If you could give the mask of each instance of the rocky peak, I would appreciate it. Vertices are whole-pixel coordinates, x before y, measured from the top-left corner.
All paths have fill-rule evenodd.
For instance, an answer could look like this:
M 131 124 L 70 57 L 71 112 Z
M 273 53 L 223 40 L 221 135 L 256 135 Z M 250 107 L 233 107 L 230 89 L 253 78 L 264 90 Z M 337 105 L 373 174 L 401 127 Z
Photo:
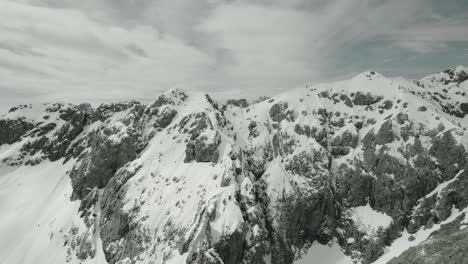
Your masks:
M 447 69 L 441 72 L 429 75 L 423 78 L 418 82 L 421 86 L 433 88 L 441 85 L 445 86 L 456 85 L 468 80 L 468 70 L 463 66 L 459 66 Z
M 384 76 L 377 72 L 372 70 L 368 71 L 366 71 L 360 74 L 356 75 L 353 79 L 365 79 L 370 80 L 382 78 L 386 78 Z
M 159 107 L 166 104 L 178 105 L 185 101 L 188 97 L 188 93 L 185 91 L 181 89 L 177 88 L 173 88 L 164 93 L 160 96 L 154 101 L 149 105 L 152 107 Z
M 420 96 L 438 106 L 443 111 L 457 118 L 464 118 L 467 113 L 468 115 L 468 71 L 464 66 L 460 66 L 449 69 L 425 77 L 420 80 L 414 82 L 419 89 L 414 89 L 414 93 L 418 93 Z
M 249 105 L 242 100 L 221 107 L 209 95 L 175 89 L 166 92 L 147 105 L 134 101 L 102 104 L 96 108 L 61 104 L 19 106 L 0 118 L 0 173 L 6 173 L 1 190 L 16 192 L 25 186 L 33 190 L 37 183 L 24 176 L 28 169 L 35 171 L 31 175 L 48 174 L 42 179 L 59 179 L 43 185 L 36 195 L 44 209 L 34 211 L 34 235 L 28 243 L 49 243 L 54 260 L 65 256 L 67 263 L 167 263 L 292 264 L 304 260 L 322 244 L 334 244 L 343 259 L 365 264 L 397 254 L 393 245 L 409 244 L 418 250 L 426 249 L 424 234 L 436 228 L 451 229 L 449 235 L 458 237 L 465 232 L 453 231 L 466 225 L 463 219 L 468 203 L 467 186 L 468 178 L 466 117 L 454 115 L 452 109 L 462 109 L 463 84 L 438 94 L 416 85 L 386 78 L 375 72 L 370 71 L 348 80 L 299 88 Z M 7 194 L 13 209 L 5 212 L 12 213 L 21 203 Z M 419 255 L 413 251 L 403 255 L 403 259 L 417 260 Z M 51 192 L 42 190 L 48 184 L 60 187 Z M 17 252 L 32 250 L 19 243 Z M 431 237 L 440 245 L 444 238 L 438 235 Z M 15 254 L 10 254 L 5 261 L 15 263 Z

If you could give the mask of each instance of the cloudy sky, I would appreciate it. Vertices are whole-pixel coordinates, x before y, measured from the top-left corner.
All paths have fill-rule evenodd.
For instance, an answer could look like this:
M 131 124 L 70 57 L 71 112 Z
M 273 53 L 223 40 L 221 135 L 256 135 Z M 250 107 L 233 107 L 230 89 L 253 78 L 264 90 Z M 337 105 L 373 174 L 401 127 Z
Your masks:
M 250 97 L 264 94 L 270 95 L 305 84 L 344 78 L 369 69 L 374 69 L 387 76 L 404 76 L 412 79 L 452 66 L 468 64 L 468 1 L 464 0 L 317 0 L 78 0 L 0 0 L 0 110 L 18 103 L 45 101 L 97 101 L 134 98 L 147 100 L 172 87 L 206 91 L 218 97 Z

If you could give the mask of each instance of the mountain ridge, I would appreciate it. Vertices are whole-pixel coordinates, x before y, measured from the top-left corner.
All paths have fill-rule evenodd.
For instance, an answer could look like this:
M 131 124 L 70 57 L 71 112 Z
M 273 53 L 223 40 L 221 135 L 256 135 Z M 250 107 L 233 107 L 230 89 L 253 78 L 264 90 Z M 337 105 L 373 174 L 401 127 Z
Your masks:
M 302 87 L 252 104 L 234 101 L 222 105 L 203 93 L 171 89 L 147 105 L 134 101 L 102 104 L 94 109 L 88 105 L 55 104 L 18 106 L 0 118 L 0 195 L 12 202 L 0 206 L 9 217 L 0 228 L 0 233 L 21 232 L 23 226 L 30 228 L 27 241 L 17 238 L 1 241 L 0 261 L 10 263 L 31 263 L 35 260 L 44 263 L 271 263 L 315 262 L 313 253 L 324 243 L 333 248 L 329 261 L 348 263 L 387 263 L 381 261 L 415 261 L 424 257 L 422 244 L 430 235 L 429 230 L 445 229 L 454 224 L 463 235 L 468 201 L 467 137 L 468 119 L 463 104 L 467 101 L 468 83 L 457 77 L 446 85 L 447 75 L 461 76 L 459 67 L 445 74 L 429 88 L 423 81 L 411 83 L 388 79 L 373 71 L 366 72 L 348 80 Z M 398 248 L 391 242 L 404 238 L 409 247 Z M 421 251 L 408 251 L 410 246 L 422 247 Z M 14 224 L 16 216 L 29 220 Z M 374 222 L 375 217 L 387 220 Z

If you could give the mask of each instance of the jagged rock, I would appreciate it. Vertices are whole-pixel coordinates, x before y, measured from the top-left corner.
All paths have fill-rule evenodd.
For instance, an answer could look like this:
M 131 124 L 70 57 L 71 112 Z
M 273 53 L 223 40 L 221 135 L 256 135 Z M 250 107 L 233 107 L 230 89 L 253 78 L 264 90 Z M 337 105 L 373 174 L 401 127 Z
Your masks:
M 393 129 L 392 121 L 390 120 L 389 120 L 382 124 L 376 135 L 375 142 L 375 144 L 384 145 L 388 143 L 390 143 L 394 140 L 395 136 Z
M 388 110 L 392 108 L 393 106 L 393 102 L 390 100 L 385 100 L 383 103 L 383 105 L 381 107 L 386 110 Z
M 81 112 L 86 113 L 90 115 L 92 114 L 94 110 L 92 106 L 90 105 L 92 104 L 86 103 L 82 103 L 78 105 L 77 104 L 77 109 Z
M 169 92 L 171 93 L 167 93 L 160 96 L 148 107 L 153 108 L 155 108 L 160 107 L 166 105 L 175 105 L 185 101 L 188 97 L 188 95 L 183 91 L 179 89 L 175 89 L 171 91 Z
M 69 113 L 70 117 L 69 118 L 68 123 L 61 127 L 55 134 L 53 139 L 47 152 L 50 160 L 54 161 L 59 159 L 65 156 L 67 150 L 73 140 L 83 131 L 84 127 L 88 121 L 89 114 L 84 112 L 78 111 L 80 112 Z
M 408 114 L 400 112 L 400 113 L 397 114 L 396 119 L 398 124 L 402 125 L 406 122 L 408 121 Z
M 68 159 L 71 157 L 71 152 L 67 153 L 67 151 L 71 143 L 82 131 L 87 122 L 88 114 L 69 110 L 66 114 L 67 122 L 59 128 L 49 137 L 44 136 L 58 127 L 55 123 L 50 123 L 37 127 L 30 132 L 40 137 L 39 139 L 27 143 L 22 147 L 22 151 L 34 154 L 41 151 L 46 157 L 52 161 L 58 160 L 64 157 Z M 34 131 L 37 129 L 38 132 Z
M 353 103 L 351 99 L 345 94 L 341 94 L 340 96 L 341 102 L 342 100 L 345 104 L 346 105 L 349 107 L 353 107 Z
M 130 109 L 137 105 L 140 105 L 140 103 L 135 101 L 130 101 L 132 102 L 121 102 L 117 103 L 103 104 L 99 105 L 93 113 L 91 117 L 91 121 L 93 122 L 98 121 L 98 120 L 102 122 L 114 114 L 120 112 Z
M 464 70 L 451 69 L 447 69 L 442 72 L 447 74 L 449 78 L 448 80 L 446 79 L 443 80 L 445 84 L 447 84 L 453 81 L 456 82 L 460 83 L 465 81 L 468 80 L 468 73 Z
M 136 158 L 140 133 L 139 135 L 137 120 L 139 118 L 134 115 L 130 115 L 125 118 L 122 123 L 116 123 L 101 127 L 95 132 L 90 134 L 90 151 L 80 162 L 75 165 L 71 171 L 70 176 L 73 188 L 73 199 L 80 199 L 87 195 L 90 189 L 95 187 L 102 188 L 106 186 L 109 181 L 119 169 L 128 162 Z
M 354 148 L 357 146 L 358 140 L 358 135 L 356 129 L 355 131 L 355 126 L 349 126 L 351 127 L 345 129 L 339 133 L 333 136 L 330 143 L 331 147 L 331 154 L 334 155 L 346 155 L 350 152 L 350 148 Z
M 460 110 L 467 114 L 468 114 L 468 103 L 461 103 L 460 106 Z
M 290 122 L 295 120 L 294 112 L 292 110 L 288 110 L 288 103 L 284 102 L 285 103 L 278 103 L 273 105 L 270 109 L 269 114 L 272 120 L 279 123 L 283 120 L 285 120 L 290 121 Z
M 468 258 L 468 254 L 466 250 L 468 246 L 468 228 L 460 229 L 459 225 L 463 218 L 464 220 L 464 215 L 461 215 L 458 219 L 451 223 L 442 226 L 441 229 L 432 233 L 429 239 L 417 246 L 410 248 L 399 256 L 389 261 L 388 264 L 404 264 L 408 263 L 421 264 L 436 264 L 440 263 L 455 264 L 465 263 Z
M 243 108 L 247 108 L 249 105 L 249 104 L 247 100 L 242 98 L 243 99 L 231 99 L 227 100 L 226 104 L 228 105 L 232 105 Z
M 27 122 L 19 120 L 2 120 L 4 119 L 0 120 L 0 145 L 7 144 L 11 144 L 17 141 L 25 134 L 34 127 L 34 124 Z
M 221 137 L 217 131 L 212 133 L 215 134 L 209 136 L 203 134 L 199 136 L 194 140 L 189 141 L 186 148 L 186 156 L 183 162 L 189 162 L 193 161 L 202 162 L 217 162 L 219 155 L 218 147 L 221 142 Z
M 249 124 L 248 129 L 249 127 L 249 137 L 258 137 L 259 135 L 259 133 L 257 129 L 256 130 L 257 124 L 255 121 L 251 121 Z
M 300 135 L 304 135 L 308 137 L 316 137 L 316 133 L 317 129 L 315 128 L 311 129 L 309 125 L 306 125 L 302 126 L 298 124 L 296 124 L 294 128 L 295 132 Z
M 276 230 L 278 234 L 278 247 L 282 247 L 281 243 L 301 248 L 309 241 L 317 240 L 323 243 L 331 239 L 336 223 L 335 216 L 335 209 L 331 192 L 325 188 L 322 192 L 310 196 L 294 197 L 289 197 L 282 200 L 279 210 L 278 223 Z M 284 254 L 284 258 L 278 258 L 272 263 L 291 263 L 289 261 L 291 249 L 286 246 L 284 253 L 278 252 L 276 254 Z
M 464 147 L 457 142 L 449 130 L 438 137 L 434 137 L 431 148 L 429 150 L 429 154 L 433 155 L 437 160 L 438 164 L 438 168 L 443 172 L 443 177 L 447 180 L 452 178 L 460 169 L 465 167 L 468 162 L 467 153 Z
M 131 217 L 128 212 L 123 209 L 124 201 L 125 188 L 123 187 L 127 181 L 137 173 L 140 167 L 130 164 L 118 171 L 118 173 L 110 180 L 103 193 L 100 204 L 102 214 L 100 223 L 101 227 L 101 236 L 104 252 L 106 256 L 106 260 L 111 264 L 113 264 L 126 258 L 131 258 L 148 249 L 145 245 L 149 240 L 149 235 L 146 229 L 140 226 Z
M 204 131 L 208 129 L 211 130 L 213 129 L 213 123 L 212 125 L 210 118 L 206 115 L 208 114 L 201 112 L 203 113 L 197 113 L 194 117 L 195 120 L 190 124 L 190 130 L 184 131 L 185 132 L 189 131 L 187 132 L 190 136 L 190 140 L 194 140 L 195 139 Z M 182 130 L 186 127 L 185 126 L 192 117 L 192 115 L 184 117 L 179 124 Z
M 452 213 L 452 208 L 465 208 L 468 204 L 468 195 L 467 191 L 468 183 L 468 175 L 467 170 L 458 172 L 460 173 L 455 181 L 451 183 L 438 193 L 435 194 L 422 200 L 413 214 L 413 218 L 408 227 L 409 232 L 414 233 L 422 226 L 428 223 L 437 223 L 446 220 Z
M 318 177 L 328 166 L 329 158 L 326 153 L 319 151 L 314 151 L 310 153 L 302 152 L 293 156 L 290 162 L 285 165 L 285 169 L 295 174 L 310 178 Z
M 362 264 L 372 263 L 405 230 L 414 234 L 423 227 L 431 227 L 449 218 L 451 214 L 468 206 L 468 175 L 464 123 L 455 118 L 465 111 L 463 103 L 454 103 L 448 98 L 457 92 L 456 100 L 463 96 L 456 85 L 438 90 L 429 97 L 430 89 L 399 87 L 397 97 L 375 95 L 372 91 L 349 93 L 334 84 L 326 87 L 309 87 L 294 98 L 292 94 L 248 105 L 246 100 L 227 102 L 247 109 L 226 106 L 222 108 L 206 94 L 187 100 L 189 94 L 179 90 L 167 92 L 148 105 L 132 102 L 104 104 L 95 109 L 88 105 L 75 106 L 60 104 L 46 105 L 44 113 L 0 122 L 0 132 L 11 128 L 11 124 L 29 123 L 10 136 L 10 130 L 0 133 L 1 138 L 10 138 L 18 153 L 6 155 L 1 162 L 10 166 L 39 164 L 63 159 L 69 167 L 74 199 L 81 200 L 75 221 L 83 221 L 79 228 L 64 229 L 68 261 L 85 262 L 95 257 L 97 237 L 102 240 L 102 248 L 108 263 L 162 263 L 180 257 L 180 262 L 197 263 L 291 264 L 314 243 L 326 244 L 336 238 L 346 254 Z M 396 263 L 425 263 L 419 249 L 451 255 L 452 251 L 439 243 L 451 244 L 434 234 L 429 240 L 403 254 Z M 351 215 L 353 208 L 362 206 L 388 216 L 392 223 L 367 233 Z M 401 94 L 411 103 L 418 102 L 427 109 L 415 116 L 408 103 L 398 99 Z M 32 106 L 27 105 L 12 109 L 14 116 L 21 116 L 20 111 L 30 111 Z M 365 74 L 366 82 L 374 78 L 383 78 L 374 73 Z M 465 233 L 449 231 L 450 241 Z M 431 243 L 437 244 L 441 251 L 429 247 Z M 438 113 L 438 108 L 456 117 Z M 465 255 L 456 250 L 456 260 Z M 197 165 L 191 162 L 211 162 Z M 457 78 L 454 73 L 449 83 Z M 449 263 L 450 259 L 437 258 Z
M 157 114 L 157 118 L 155 121 L 153 126 L 156 128 L 164 128 L 168 126 L 173 120 L 177 114 L 177 111 L 173 109 L 171 109 L 165 108 L 162 112 L 158 112 Z
M 84 232 L 86 233 L 78 234 L 79 230 L 76 226 L 72 226 L 69 230 L 68 235 L 66 233 L 64 246 L 68 246 L 70 251 L 67 252 L 68 255 L 71 255 L 73 250 L 76 257 L 79 261 L 86 261 L 87 259 L 91 259 L 95 257 L 96 249 L 95 249 L 91 240 L 91 236 L 89 232 Z
M 355 207 L 365 205 L 371 196 L 374 184 L 374 178 L 370 175 L 366 174 L 363 170 L 354 170 L 350 168 L 345 164 L 341 164 L 336 174 L 337 175 L 336 184 L 338 199 L 346 202 L 349 207 Z
M 222 237 L 219 242 L 214 245 L 214 249 L 217 254 L 224 264 L 236 264 L 242 262 L 242 257 L 244 237 L 242 232 L 237 231 L 232 234 L 228 236 Z
M 353 103 L 356 105 L 364 106 L 364 105 L 368 106 L 376 103 L 383 99 L 379 96 L 375 96 L 369 93 L 366 94 L 361 92 L 356 92 L 356 93 L 354 96 Z

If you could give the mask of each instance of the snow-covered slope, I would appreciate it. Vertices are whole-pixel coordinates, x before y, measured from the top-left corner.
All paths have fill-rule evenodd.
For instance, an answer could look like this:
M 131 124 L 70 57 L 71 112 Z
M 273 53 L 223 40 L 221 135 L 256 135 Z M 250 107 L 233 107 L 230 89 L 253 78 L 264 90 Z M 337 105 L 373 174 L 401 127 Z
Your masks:
M 51 104 L 18 106 L 0 118 L 0 263 L 313 263 L 319 258 L 324 263 L 383 263 L 428 239 L 431 230 L 464 216 L 468 202 L 467 135 L 468 121 L 466 72 L 461 66 L 414 82 L 390 79 L 370 70 L 349 80 L 301 87 L 250 105 L 244 100 L 220 105 L 207 95 L 179 90 L 169 90 L 147 106 L 134 101 L 104 104 L 94 109 L 88 105 Z M 416 239 L 402 243 L 412 237 Z

